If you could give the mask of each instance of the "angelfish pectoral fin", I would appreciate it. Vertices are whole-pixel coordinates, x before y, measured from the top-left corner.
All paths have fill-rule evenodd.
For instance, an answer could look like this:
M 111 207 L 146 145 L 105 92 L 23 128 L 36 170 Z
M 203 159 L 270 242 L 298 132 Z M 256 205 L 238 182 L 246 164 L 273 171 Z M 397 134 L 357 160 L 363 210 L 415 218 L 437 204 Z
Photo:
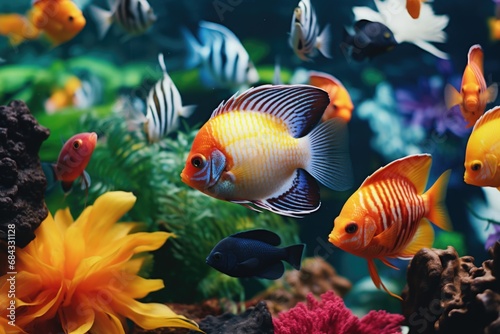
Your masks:
M 499 163 L 497 158 L 496 155 L 489 153 L 485 155 L 486 162 L 489 170 L 490 172 L 490 176 L 492 177 L 496 174 L 498 167 L 498 163 Z
M 210 178 L 209 182 L 208 187 L 215 185 L 221 176 L 226 166 L 226 158 L 224 154 L 220 151 L 219 150 L 215 150 L 211 152 L 210 161 Z

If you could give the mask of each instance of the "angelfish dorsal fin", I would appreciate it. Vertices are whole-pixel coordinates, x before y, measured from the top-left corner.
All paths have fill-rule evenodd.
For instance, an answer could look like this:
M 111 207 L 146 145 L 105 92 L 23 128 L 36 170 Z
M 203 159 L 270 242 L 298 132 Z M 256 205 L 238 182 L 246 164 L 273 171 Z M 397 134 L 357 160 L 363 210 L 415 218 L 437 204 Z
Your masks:
M 398 159 L 379 169 L 366 179 L 361 186 L 366 186 L 380 181 L 400 177 L 408 178 L 415 186 L 418 194 L 422 194 L 425 189 L 432 161 L 432 158 L 430 154 L 417 154 Z
M 232 237 L 249 239 L 261 241 L 270 245 L 274 246 L 278 246 L 281 242 L 281 240 L 279 236 L 275 233 L 271 231 L 263 229 L 256 229 L 254 230 L 250 230 L 237 233 L 236 233 L 230 236 Z
M 477 67 L 481 74 L 483 73 L 483 56 L 484 58 L 482 47 L 478 44 L 474 44 L 476 45 L 471 46 L 468 53 L 468 62 L 469 64 L 473 64 Z
M 255 111 L 269 114 L 279 118 L 286 123 L 288 129 L 291 135 L 296 138 L 301 137 L 309 133 L 320 120 L 325 110 L 329 104 L 330 100 L 327 92 L 319 88 L 308 85 L 263 85 L 258 87 L 249 89 L 240 95 L 234 95 L 228 100 L 220 104 L 213 112 L 211 118 L 232 111 Z
M 484 113 L 477 121 L 474 126 L 473 131 L 478 129 L 479 128 L 483 125 L 493 120 L 500 118 L 500 106 L 497 106 L 493 108 Z

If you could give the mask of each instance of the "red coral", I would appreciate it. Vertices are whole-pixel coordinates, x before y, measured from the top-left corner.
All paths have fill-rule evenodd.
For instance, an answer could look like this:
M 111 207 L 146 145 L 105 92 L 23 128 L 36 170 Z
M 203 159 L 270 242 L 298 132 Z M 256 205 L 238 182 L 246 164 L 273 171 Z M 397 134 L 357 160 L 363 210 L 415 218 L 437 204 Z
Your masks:
M 390 334 L 401 333 L 401 325 L 404 319 L 403 315 L 395 314 L 391 314 L 384 311 L 372 311 L 360 319 L 351 312 L 345 305 L 342 299 L 330 291 L 321 295 L 321 301 L 317 301 L 312 294 L 308 294 L 307 299 L 307 304 L 303 303 L 299 303 L 293 308 L 286 312 L 280 313 L 278 317 L 273 318 L 273 323 L 276 334 L 293 334 L 298 333 L 321 334 L 362 334 L 367 333 Z

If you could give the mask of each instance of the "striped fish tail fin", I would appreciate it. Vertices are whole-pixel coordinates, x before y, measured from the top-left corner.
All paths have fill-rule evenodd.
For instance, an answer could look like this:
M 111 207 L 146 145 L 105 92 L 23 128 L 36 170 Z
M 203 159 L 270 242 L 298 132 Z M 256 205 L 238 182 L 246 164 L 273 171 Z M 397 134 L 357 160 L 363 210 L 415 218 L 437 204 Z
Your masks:
M 449 179 L 452 170 L 447 170 L 441 175 L 428 191 L 423 194 L 424 199 L 428 205 L 429 211 L 426 216 L 431 222 L 442 229 L 449 231 L 452 230 L 451 222 L 447 211 L 445 203 L 446 195 L 446 190 Z

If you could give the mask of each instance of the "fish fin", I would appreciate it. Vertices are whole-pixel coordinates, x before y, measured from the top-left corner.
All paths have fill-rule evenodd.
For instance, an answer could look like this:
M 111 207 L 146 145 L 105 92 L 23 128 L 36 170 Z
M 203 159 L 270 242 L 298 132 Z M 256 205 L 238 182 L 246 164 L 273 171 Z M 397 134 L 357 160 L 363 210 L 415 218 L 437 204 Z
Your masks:
M 73 183 L 75 183 L 72 181 L 61 181 L 61 183 L 62 189 L 65 195 L 67 195 L 71 192 Z
M 325 57 L 330 59 L 332 58 L 331 51 L 331 35 L 330 24 L 327 24 L 319 35 L 316 40 L 316 45 L 318 49 Z
M 485 156 L 485 160 L 489 167 L 491 171 L 491 175 L 495 175 L 497 171 L 498 167 L 498 160 L 495 154 L 487 153 Z
M 474 44 L 476 45 L 471 46 L 468 53 L 468 64 L 474 64 L 480 72 L 482 75 L 483 71 L 483 60 L 484 56 L 483 51 L 480 45 L 478 44 Z
M 263 200 L 252 201 L 253 204 L 260 208 L 265 209 L 278 214 L 297 218 L 315 211 L 320 207 L 320 196 L 319 191 L 320 189 L 318 184 L 311 175 L 302 169 L 297 169 L 296 175 L 291 177 L 278 192 Z
M 369 272 L 373 282 L 378 289 L 380 289 L 380 287 L 390 295 L 400 300 L 402 300 L 402 299 L 399 295 L 395 294 L 388 290 L 382 282 L 382 281 L 379 275 L 373 259 L 368 259 L 367 262 L 368 262 L 368 266 Z
M 473 131 L 476 130 L 482 126 L 482 125 L 487 123 L 495 119 L 496 119 L 500 118 L 500 106 L 496 106 L 484 113 L 477 121 L 474 126 Z
M 398 270 L 400 269 L 391 263 L 385 258 L 380 258 L 381 262 L 385 264 L 387 266 L 393 269 Z
M 283 275 L 285 269 L 283 263 L 280 261 L 269 266 L 260 272 L 258 272 L 255 276 L 262 278 L 273 280 L 275 280 L 279 278 Z
M 422 218 L 420 221 L 414 236 L 403 251 L 398 255 L 404 258 L 413 257 L 420 249 L 425 248 L 431 248 L 434 240 L 434 230 L 430 223 L 426 218 Z
M 237 264 L 238 268 L 251 269 L 256 269 L 260 265 L 260 261 L 256 258 L 250 258 L 240 263 Z
M 485 95 L 484 101 L 485 99 L 486 103 L 491 103 L 495 101 L 497 97 L 498 91 L 498 85 L 497 83 L 493 83 L 487 88 L 486 92 L 481 93 Z
M 416 41 L 412 41 L 411 43 L 415 44 L 415 45 L 424 50 L 441 59 L 445 59 L 445 60 L 449 59 L 449 55 L 447 53 L 440 50 L 429 42 L 422 40 L 418 40 Z
M 245 201 L 233 200 L 228 201 L 232 203 L 238 204 L 253 211 L 261 213 L 263 211 L 261 210 L 260 210 L 251 205 L 252 204 L 254 204 L 250 201 L 244 200 Z
M 317 180 L 326 186 L 334 190 L 341 191 L 346 190 L 352 187 L 354 177 L 352 171 L 352 166 L 349 151 L 347 123 L 339 118 L 333 118 L 322 123 L 312 130 L 306 137 L 310 144 L 310 153 L 311 157 L 309 162 L 305 169 Z
M 319 88 L 308 85 L 301 85 L 263 85 L 255 88 L 251 88 L 240 95 L 235 94 L 228 100 L 220 104 L 213 112 L 211 118 L 213 118 L 221 114 L 237 110 L 256 111 L 272 115 L 280 119 L 285 122 L 290 133 L 293 137 L 298 138 L 303 136 L 310 132 L 320 120 L 324 111 L 329 104 L 330 100 L 327 92 Z
M 403 177 L 409 179 L 415 186 L 418 194 L 422 194 L 425 189 L 432 161 L 432 158 L 430 154 L 417 154 L 395 160 L 387 165 L 380 168 L 367 178 L 360 187 L 366 186 L 379 181 L 392 178 Z
M 398 240 L 398 234 L 399 232 L 396 224 L 392 224 L 391 226 L 379 234 L 375 236 L 372 240 L 378 245 L 381 247 L 381 251 L 383 250 L 392 249 L 394 245 L 394 240 Z
M 85 171 L 83 171 L 83 173 L 81 176 L 82 181 L 81 184 L 81 189 L 84 190 L 88 190 L 91 184 L 91 179 L 89 174 Z
M 286 247 L 285 249 L 287 253 L 287 257 L 285 260 L 293 266 L 296 270 L 300 270 L 301 266 L 301 262 L 305 247 L 305 245 L 303 244 L 296 244 L 298 245 L 294 245 Z
M 448 170 L 443 173 L 431 187 L 430 189 L 423 194 L 424 200 L 426 200 L 429 206 L 429 212 L 426 216 L 433 224 L 447 231 L 451 231 L 452 227 L 445 203 L 447 186 L 451 172 L 451 170 Z
M 231 237 L 249 239 L 261 241 L 270 245 L 274 246 L 278 246 L 281 242 L 280 236 L 271 231 L 263 229 L 256 229 L 254 230 L 244 231 L 231 235 Z
M 367 20 L 367 21 L 384 23 L 384 19 L 382 15 L 378 12 L 368 7 L 362 6 L 356 6 L 358 7 L 353 7 L 352 9 L 354 16 L 354 21 Z
M 181 32 L 184 38 L 186 46 L 187 54 L 185 58 L 185 62 L 184 66 L 188 69 L 190 69 L 198 66 L 202 63 L 203 59 L 203 54 L 202 52 L 203 48 L 199 41 L 195 37 L 187 27 L 181 27 Z
M 189 118 L 194 112 L 197 106 L 198 105 L 186 105 L 188 106 L 183 106 L 181 110 L 179 110 L 179 116 L 181 116 L 185 118 Z
M 113 21 L 113 12 L 96 6 L 94 5 L 90 5 L 89 8 L 91 14 L 96 24 L 98 32 L 99 39 L 103 39 L 110 27 Z
M 457 89 L 450 84 L 449 83 L 445 85 L 444 97 L 446 105 L 446 106 L 448 110 L 452 108 L 453 106 L 457 105 L 461 105 L 463 101 L 462 95 L 457 91 Z

